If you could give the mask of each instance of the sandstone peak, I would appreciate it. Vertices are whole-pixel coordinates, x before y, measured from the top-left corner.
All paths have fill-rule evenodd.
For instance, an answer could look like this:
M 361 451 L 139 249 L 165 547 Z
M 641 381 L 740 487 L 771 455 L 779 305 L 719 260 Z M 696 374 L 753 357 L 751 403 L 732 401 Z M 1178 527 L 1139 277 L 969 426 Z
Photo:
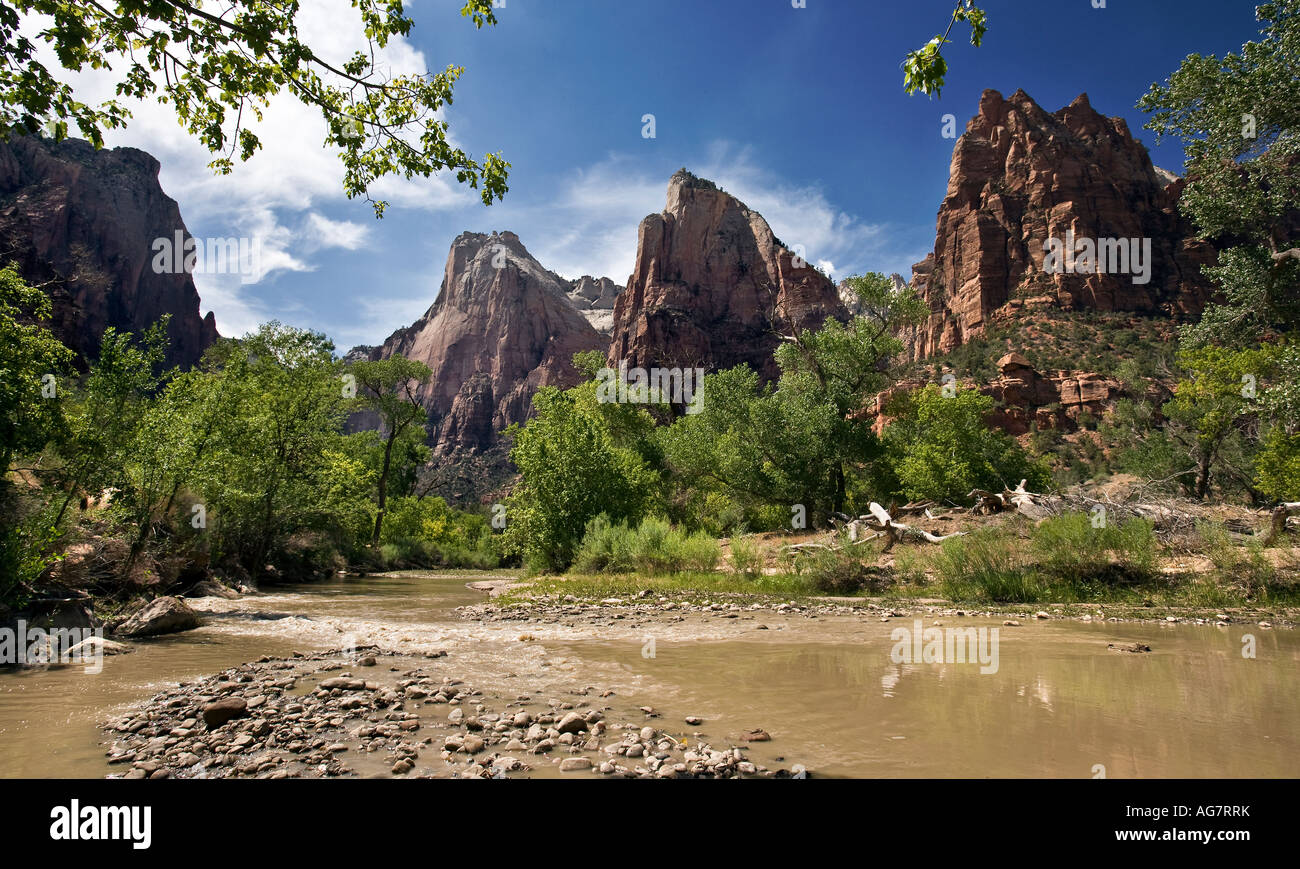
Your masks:
M 1214 261 L 1214 253 L 1176 209 L 1181 187 L 1158 174 L 1142 144 L 1133 138 L 1124 120 L 1100 115 L 1082 93 L 1067 107 L 1049 115 L 1021 89 L 1005 101 L 997 91 L 985 90 L 978 111 L 954 146 L 947 194 L 938 212 L 935 251 L 913 267 L 912 284 L 931 307 L 930 320 L 911 336 L 914 359 L 945 352 L 982 333 L 993 314 L 1014 298 L 1051 297 L 1059 308 L 1129 311 L 1179 317 L 1196 316 L 1213 290 L 1199 268 Z M 1107 271 L 1050 273 L 1044 269 L 1045 242 L 1068 237 L 1151 242 L 1145 275 Z
M 430 441 L 437 457 L 487 451 L 498 443 L 498 433 L 511 423 L 524 421 L 530 413 L 532 395 L 543 385 L 571 386 L 579 376 L 570 363 L 574 352 L 605 349 L 605 341 L 568 299 L 569 283 L 541 265 L 513 232 L 465 233 L 458 236 L 451 245 L 439 296 L 423 317 L 408 327 L 398 330 L 368 356 L 381 359 L 397 354 L 426 363 L 434 374 L 419 396 L 430 414 Z
M 833 282 L 782 245 L 763 218 L 739 200 L 683 169 L 669 181 L 665 211 L 645 217 L 639 228 L 636 266 L 626 288 L 616 299 L 609 361 L 644 367 L 703 367 L 717 370 L 745 362 L 768 378 L 776 375 L 772 354 L 782 330 L 818 326 L 828 315 L 845 316 Z

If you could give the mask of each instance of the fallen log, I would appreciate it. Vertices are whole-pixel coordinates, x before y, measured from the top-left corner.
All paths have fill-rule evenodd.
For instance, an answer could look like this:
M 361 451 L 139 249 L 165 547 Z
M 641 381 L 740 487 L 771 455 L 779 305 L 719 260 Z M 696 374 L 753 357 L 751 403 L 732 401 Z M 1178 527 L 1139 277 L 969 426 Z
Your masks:
M 883 531 L 888 538 L 882 552 L 888 552 L 897 541 L 905 538 L 918 539 L 937 544 L 954 537 L 964 536 L 965 532 L 957 532 L 946 535 L 936 535 L 921 529 L 913 527 L 903 523 L 896 522 L 885 508 L 875 502 L 871 502 L 869 510 L 873 518 L 880 524 Z

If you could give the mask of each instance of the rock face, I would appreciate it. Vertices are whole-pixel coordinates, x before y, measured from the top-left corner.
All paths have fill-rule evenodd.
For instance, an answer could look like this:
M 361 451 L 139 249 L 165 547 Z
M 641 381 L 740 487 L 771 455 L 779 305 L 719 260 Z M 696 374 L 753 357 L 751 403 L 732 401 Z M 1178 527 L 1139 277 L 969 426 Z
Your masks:
M 1120 381 L 1096 373 L 1076 371 L 1038 372 L 1022 354 L 1012 352 L 998 360 L 999 376 L 986 383 L 961 382 L 962 388 L 974 388 L 994 399 L 995 408 L 985 422 L 1014 436 L 1026 434 L 1034 423 L 1039 429 L 1078 430 L 1080 417 L 1086 413 L 1100 419 L 1123 393 L 1123 385 Z M 870 419 L 875 433 L 882 433 L 889 420 L 885 413 L 891 400 L 900 395 L 923 387 L 934 380 L 909 379 L 896 384 L 877 395 L 864 418 Z
M 1015 297 L 1051 296 L 1061 308 L 1140 312 L 1178 317 L 1198 315 L 1213 290 L 1198 268 L 1215 260 L 1213 247 L 1195 238 L 1193 228 L 1176 210 L 1183 183 L 1155 169 L 1144 146 L 1133 138 L 1123 120 L 1098 114 L 1083 94 L 1065 108 L 1050 115 L 1019 89 L 1008 100 L 992 89 L 983 93 L 979 110 L 955 145 L 947 194 L 938 213 L 935 251 L 913 267 L 913 285 L 931 307 L 930 319 L 911 336 L 912 358 L 919 359 L 951 350 L 982 331 L 993 313 Z M 1131 261 L 1127 273 L 1044 272 L 1045 241 L 1066 238 L 1151 240 L 1148 281 L 1135 283 Z
M 1028 433 L 1031 422 L 1041 429 L 1051 428 L 1069 430 L 1076 428 L 1079 417 L 1086 412 L 1099 419 L 1122 393 L 1122 384 L 1115 379 L 1088 372 L 1060 372 L 1048 376 L 1035 370 L 1023 356 L 1011 352 L 998 361 L 1000 376 L 980 390 L 995 399 L 997 408 L 989 422 L 1013 435 Z
M 772 356 L 781 329 L 818 327 L 829 316 L 845 316 L 835 285 L 819 271 L 802 262 L 777 239 L 763 217 L 711 183 L 681 170 L 670 179 L 665 212 L 645 217 L 640 226 L 635 271 L 615 303 L 612 342 L 607 356 L 612 367 L 625 360 L 629 367 L 702 367 L 714 371 L 746 362 L 769 379 L 778 373 Z
M 580 377 L 570 364 L 574 352 L 605 349 L 606 341 L 568 300 L 569 283 L 540 265 L 513 232 L 487 234 L 462 233 L 452 244 L 439 297 L 419 321 L 390 335 L 383 345 L 370 351 L 369 358 L 386 358 L 397 354 L 426 363 L 434 374 L 420 396 L 430 415 L 430 442 L 437 457 L 485 451 L 497 443 L 497 434 L 511 423 L 525 421 L 531 410 L 531 398 L 541 385 L 572 386 Z
M 176 231 L 189 238 L 175 201 L 165 195 L 158 183 L 159 164 L 150 154 L 130 148 L 96 150 L 81 139 L 57 143 L 28 136 L 0 143 L 0 247 L 5 261 L 16 260 L 24 277 L 31 283 L 47 283 L 55 306 L 51 327 L 60 339 L 84 357 L 95 357 L 105 328 L 138 332 L 170 313 L 169 363 L 192 366 L 217 336 L 214 316 L 200 317 L 200 299 L 190 274 L 153 272 L 154 240 L 174 239 Z
M 625 289 L 608 278 L 595 278 L 585 275 L 572 283 L 567 294 L 570 301 L 597 331 L 608 336 L 613 329 L 613 311 L 617 297 Z

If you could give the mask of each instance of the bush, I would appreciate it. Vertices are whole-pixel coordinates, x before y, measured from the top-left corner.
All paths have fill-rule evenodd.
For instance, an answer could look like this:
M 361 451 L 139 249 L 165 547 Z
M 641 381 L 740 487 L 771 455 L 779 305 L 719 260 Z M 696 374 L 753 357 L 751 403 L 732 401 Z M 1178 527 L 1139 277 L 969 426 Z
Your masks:
M 1253 537 L 1246 540 L 1244 545 L 1238 546 L 1223 526 L 1208 522 L 1200 522 L 1196 526 L 1203 550 L 1218 572 L 1222 581 L 1238 587 L 1249 597 L 1258 597 L 1272 591 L 1279 585 L 1280 573 L 1268 557 L 1261 541 Z
M 1106 522 L 1102 527 L 1093 527 L 1092 517 L 1087 514 L 1077 513 L 1045 520 L 1032 532 L 1031 547 L 1038 569 L 1056 581 L 1115 584 L 1134 583 L 1155 575 L 1157 545 L 1153 525 L 1145 519 L 1132 518 L 1119 523 Z
M 702 532 L 687 534 L 660 517 L 647 517 L 634 531 L 624 523 L 613 524 L 603 514 L 590 521 L 574 559 L 574 571 L 581 573 L 625 573 L 633 571 L 651 576 L 684 572 L 712 572 L 716 567 L 721 554 L 716 540 Z
M 737 536 L 730 539 L 730 560 L 732 568 L 739 574 L 752 575 L 761 573 L 764 565 L 764 558 L 762 550 L 754 538 L 747 536 Z
M 850 550 L 820 550 L 810 557 L 802 572 L 816 591 L 833 595 L 853 595 L 865 589 L 880 590 L 884 583 L 882 575 L 875 569 L 867 565 L 862 556 Z
M 636 534 L 623 523 L 613 524 L 604 513 L 589 521 L 581 544 L 574 560 L 573 571 L 580 573 L 628 573 L 635 570 L 634 554 Z
M 984 599 L 996 602 L 1032 602 L 1038 600 L 1041 590 L 1038 578 L 1025 562 L 1017 536 L 999 529 L 983 528 L 966 536 L 945 541 L 934 558 L 934 567 L 940 581 L 942 594 L 951 600 Z
M 497 543 L 486 518 L 482 515 L 452 509 L 440 498 L 401 497 L 390 500 L 381 538 L 379 566 L 384 569 L 446 567 L 488 569 L 499 566 L 500 560 Z

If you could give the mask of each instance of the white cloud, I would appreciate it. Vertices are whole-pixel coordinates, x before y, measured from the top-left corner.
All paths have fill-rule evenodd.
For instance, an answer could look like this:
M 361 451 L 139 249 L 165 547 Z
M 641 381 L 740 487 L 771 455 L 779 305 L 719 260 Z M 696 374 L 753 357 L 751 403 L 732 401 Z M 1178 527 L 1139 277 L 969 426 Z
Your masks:
M 755 161 L 753 149 L 721 141 L 711 144 L 706 159 L 693 172 L 714 182 L 763 216 L 779 239 L 837 280 L 865 271 L 900 271 L 910 276 L 909 265 L 917 259 L 915 252 L 899 252 L 898 232 L 887 224 L 871 223 L 832 204 L 820 187 L 791 184 Z M 837 269 L 836 262 L 845 264 Z
M 334 248 L 340 248 L 346 250 L 357 250 L 369 239 L 370 227 L 364 224 L 348 221 L 337 221 L 329 219 L 318 213 L 312 211 L 308 216 L 300 233 L 303 249 L 309 252 Z
M 310 255 L 330 248 L 359 249 L 369 232 L 361 223 L 327 218 L 319 210 L 323 205 L 372 218 L 369 202 L 347 200 L 342 187 L 343 168 L 336 148 L 323 146 L 328 128 L 317 110 L 284 93 L 273 99 L 260 121 L 245 119 L 263 145 L 247 162 L 236 159 L 232 174 L 218 177 L 208 166 L 214 156 L 178 124 L 172 107 L 150 101 L 126 103 L 133 116 L 126 129 L 106 132 L 106 145 L 137 147 L 155 156 L 161 162 L 160 184 L 179 203 L 190 232 L 198 237 L 239 237 L 256 239 L 261 252 L 259 281 L 279 271 L 313 271 Z M 321 57 L 337 66 L 362 47 L 360 16 L 349 0 L 310 0 L 296 16 L 300 35 Z M 371 195 L 398 207 L 441 211 L 477 201 L 451 179 L 436 176 L 428 179 L 388 177 L 371 186 Z M 195 275 L 205 310 L 215 310 L 222 334 L 242 334 L 253 317 L 265 319 L 268 313 L 255 300 L 255 289 L 222 276 Z M 118 71 L 88 70 L 81 73 L 64 72 L 49 47 L 41 41 L 42 61 L 72 82 L 81 101 L 96 104 L 114 97 L 115 83 L 127 64 L 117 59 Z M 427 73 L 425 55 L 400 36 L 375 53 L 377 67 L 382 73 L 392 75 Z
M 569 278 L 585 274 L 610 277 L 623 284 L 634 268 L 639 224 L 646 215 L 663 210 L 669 175 L 648 169 L 643 162 L 625 154 L 613 156 L 564 178 L 552 201 L 536 209 L 511 209 L 508 199 L 502 210 L 531 251 L 545 266 Z M 859 271 L 897 271 L 910 276 L 910 265 L 925 255 L 913 247 L 907 231 L 887 224 L 872 223 L 833 205 L 819 187 L 794 185 L 759 164 L 751 147 L 739 148 L 726 141 L 711 145 L 702 159 L 686 166 L 697 175 L 709 179 L 765 217 L 777 237 L 837 280 Z M 529 238 L 530 228 L 536 227 L 540 237 Z

